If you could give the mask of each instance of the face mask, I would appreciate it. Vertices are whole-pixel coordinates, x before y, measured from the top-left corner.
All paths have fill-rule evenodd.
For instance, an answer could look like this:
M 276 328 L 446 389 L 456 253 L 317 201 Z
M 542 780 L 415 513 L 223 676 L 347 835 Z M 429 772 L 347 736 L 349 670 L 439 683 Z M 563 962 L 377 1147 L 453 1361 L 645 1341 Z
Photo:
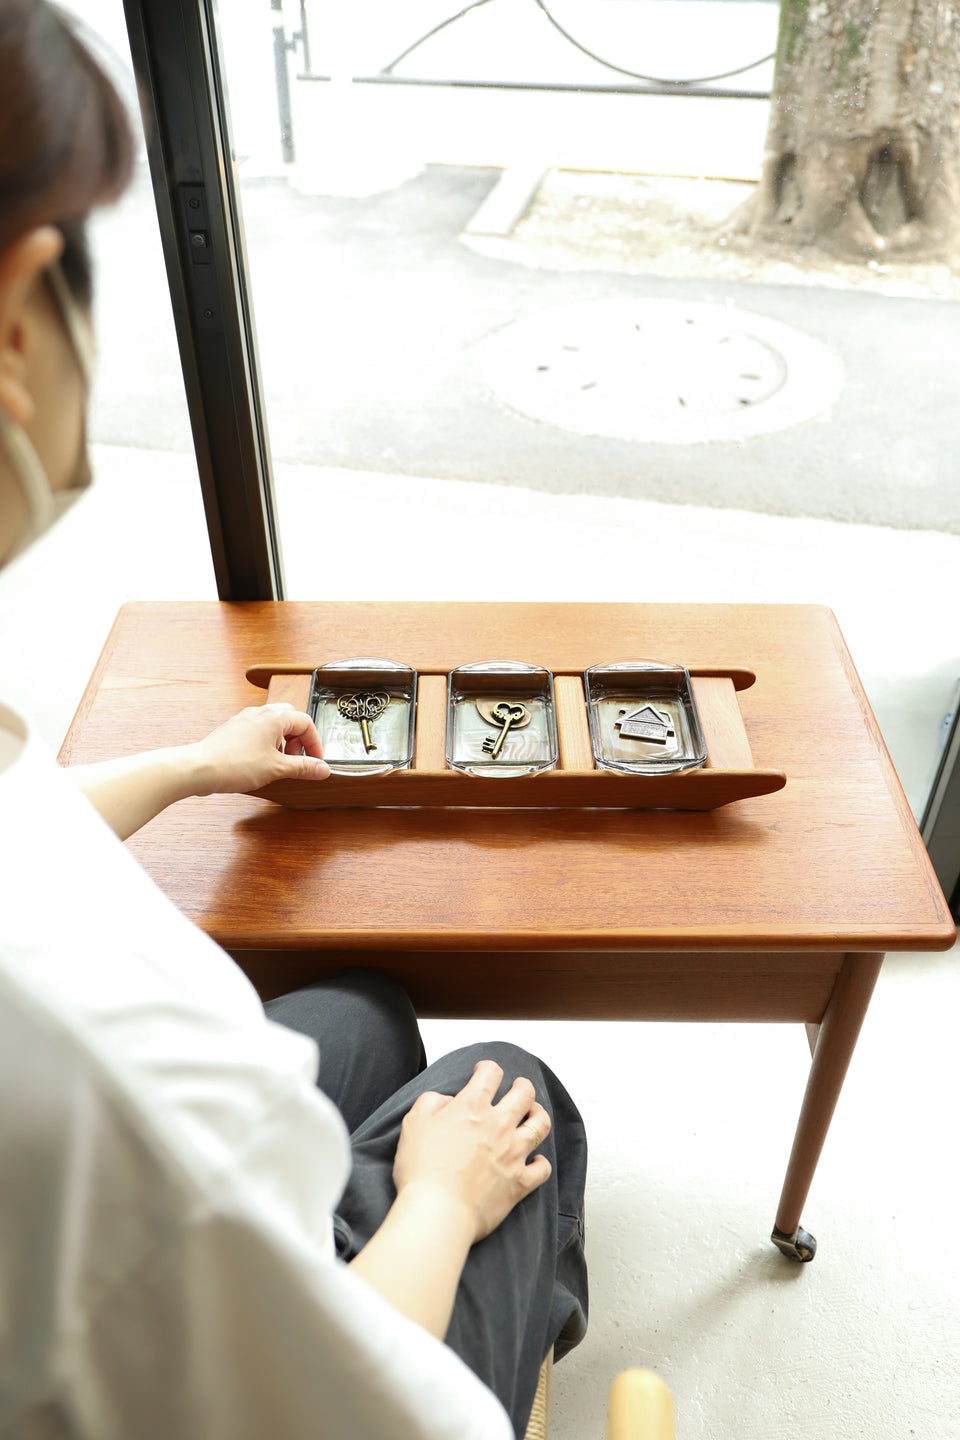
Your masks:
M 19 482 L 28 506 L 28 519 L 5 560 L 9 561 L 26 549 L 56 521 L 90 483 L 91 475 L 85 429 L 82 437 L 81 454 L 76 473 L 67 489 L 54 492 L 31 440 L 23 428 L 13 422 L 0 409 L 0 442 Z M 82 374 L 84 385 L 84 406 L 91 390 L 94 362 L 93 336 L 87 317 L 71 292 L 59 265 L 55 265 L 45 274 Z

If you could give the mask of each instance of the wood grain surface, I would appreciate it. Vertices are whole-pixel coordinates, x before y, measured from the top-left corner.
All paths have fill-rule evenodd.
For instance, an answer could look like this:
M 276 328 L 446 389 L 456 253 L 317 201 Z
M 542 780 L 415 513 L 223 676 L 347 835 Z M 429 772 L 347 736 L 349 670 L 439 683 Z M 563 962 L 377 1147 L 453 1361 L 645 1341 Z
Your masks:
M 121 610 L 65 742 L 62 762 L 80 763 L 199 738 L 236 710 L 265 698 L 245 673 L 264 660 L 279 668 L 379 653 L 423 670 L 505 656 L 571 672 L 611 660 L 651 658 L 719 672 L 750 667 L 757 681 L 737 694 L 755 767 L 786 772 L 786 789 L 706 814 L 655 811 L 416 809 L 293 812 L 252 797 L 223 796 L 185 801 L 158 817 L 128 843 L 132 852 L 180 908 L 228 948 L 344 951 L 525 952 L 793 952 L 865 951 L 949 949 L 956 931 L 833 615 L 818 606 L 290 603 L 131 604 Z
M 392 976 L 404 987 L 420 1017 L 527 1018 L 572 1018 L 606 1021 L 638 1016 L 650 1020 L 818 1023 L 827 1006 L 844 958 L 842 954 L 816 951 L 793 955 L 733 952 L 512 951 L 507 954 L 475 951 L 414 951 L 381 948 L 365 953 L 363 963 Z M 238 950 L 233 952 L 265 1000 L 283 994 L 326 975 L 334 975 L 357 964 L 356 952 L 337 950 Z

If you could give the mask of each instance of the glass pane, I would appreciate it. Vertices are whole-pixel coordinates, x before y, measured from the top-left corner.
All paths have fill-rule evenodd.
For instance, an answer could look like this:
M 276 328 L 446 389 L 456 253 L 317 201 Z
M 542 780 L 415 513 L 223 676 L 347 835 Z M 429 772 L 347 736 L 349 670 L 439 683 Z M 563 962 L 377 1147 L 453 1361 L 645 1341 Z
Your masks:
M 885 62 L 876 47 L 910 39 L 867 34 L 873 7 L 852 5 L 847 29 L 820 25 L 822 8 L 769 0 L 488 0 L 470 7 L 363 0 L 350 6 L 254 0 L 222 7 L 220 16 L 290 597 L 816 602 L 833 607 L 860 666 L 915 810 L 923 805 L 960 664 L 951 616 L 960 513 L 952 478 L 952 422 L 960 379 L 954 252 L 923 253 L 922 157 L 911 160 L 921 89 L 903 85 L 902 146 L 885 121 L 855 165 L 839 129 L 844 105 L 880 105 Z M 815 151 L 802 96 L 818 72 L 835 140 L 815 185 L 805 185 Z M 824 212 L 830 177 L 849 176 L 850 207 Z M 913 24 L 943 42 L 933 4 L 917 7 Z M 779 43 L 781 105 L 768 104 Z M 491 658 L 457 654 L 451 664 Z
M 129 600 L 217 598 L 215 588 L 148 166 L 141 146 L 133 184 L 118 205 L 95 214 L 89 228 L 95 268 L 95 321 L 99 357 L 88 430 L 92 446 L 94 485 L 42 541 L 0 576 L 0 610 L 7 674 L 6 692 L 30 710 L 50 746 L 60 745 L 120 605 Z M 125 96 L 137 134 L 141 129 L 121 0 L 76 0 L 65 5 Z

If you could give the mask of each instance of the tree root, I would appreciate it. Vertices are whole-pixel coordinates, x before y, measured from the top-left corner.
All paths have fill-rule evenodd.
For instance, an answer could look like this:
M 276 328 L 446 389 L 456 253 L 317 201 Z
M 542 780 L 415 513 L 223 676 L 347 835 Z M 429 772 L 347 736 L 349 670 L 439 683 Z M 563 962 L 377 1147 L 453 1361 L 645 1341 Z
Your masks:
M 926 185 L 921 199 L 915 169 L 908 164 L 912 150 L 885 134 L 842 144 L 814 143 L 802 157 L 787 151 L 768 151 L 757 190 L 737 207 L 722 228 L 729 235 L 744 236 L 786 248 L 815 249 L 845 260 L 866 260 L 878 257 L 932 260 L 950 257 L 957 230 L 952 184 Z

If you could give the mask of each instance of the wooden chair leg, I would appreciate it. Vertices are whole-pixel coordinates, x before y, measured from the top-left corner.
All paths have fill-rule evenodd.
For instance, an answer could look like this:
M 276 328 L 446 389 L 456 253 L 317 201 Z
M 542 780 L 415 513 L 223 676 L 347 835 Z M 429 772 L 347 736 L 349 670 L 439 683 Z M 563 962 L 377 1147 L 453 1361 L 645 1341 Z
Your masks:
M 673 1404 L 669 1389 L 659 1376 L 647 1369 L 635 1368 L 621 1373 L 612 1383 L 609 1389 L 606 1440 L 674 1440 Z M 536 1394 L 524 1440 L 547 1440 L 553 1360 L 551 1352 L 542 1366 Z
M 669 1389 L 660 1377 L 650 1370 L 637 1368 L 620 1373 L 611 1384 L 608 1401 L 607 1440 L 674 1440 L 673 1406 Z
M 538 1386 L 524 1440 L 547 1440 L 550 1396 L 553 1362 L 552 1349 L 541 1368 Z

